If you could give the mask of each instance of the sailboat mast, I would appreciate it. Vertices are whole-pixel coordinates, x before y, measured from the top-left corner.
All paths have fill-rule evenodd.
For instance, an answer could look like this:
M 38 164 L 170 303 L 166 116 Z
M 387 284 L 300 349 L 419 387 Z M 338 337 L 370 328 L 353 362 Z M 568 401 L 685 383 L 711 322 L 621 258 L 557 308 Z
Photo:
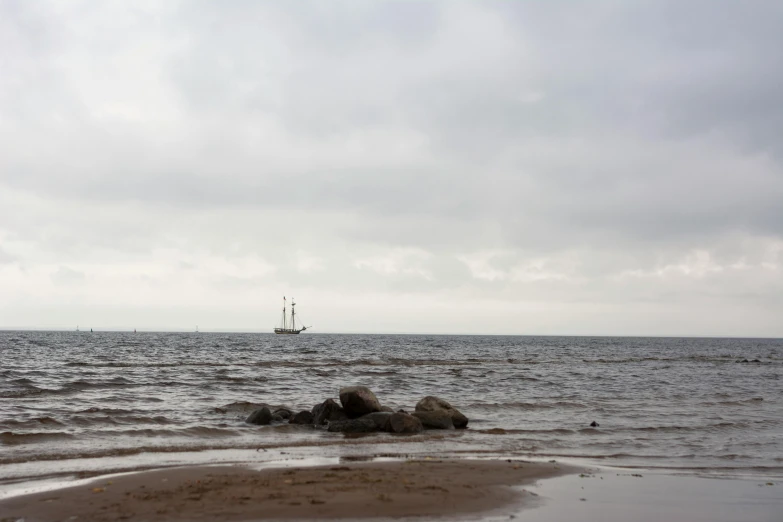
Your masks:
M 295 305 L 294 298 L 292 298 L 292 304 L 291 325 L 291 329 L 295 329 L 296 328 L 295 323 L 295 313 L 294 309 Z
M 286 307 L 285 296 L 284 298 L 284 302 L 282 318 L 282 328 L 285 329 L 286 327 Z

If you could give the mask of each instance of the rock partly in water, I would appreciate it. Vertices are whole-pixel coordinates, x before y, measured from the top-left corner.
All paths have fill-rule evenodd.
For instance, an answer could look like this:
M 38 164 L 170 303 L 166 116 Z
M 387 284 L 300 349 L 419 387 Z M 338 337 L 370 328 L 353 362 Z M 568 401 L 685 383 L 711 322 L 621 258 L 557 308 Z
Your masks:
M 311 411 L 304 410 L 290 417 L 289 422 L 290 424 L 311 425 L 314 423 L 314 417 Z
M 391 432 L 396 433 L 420 433 L 424 429 L 421 421 L 412 415 L 401 413 L 394 413 L 389 416 L 389 423 L 391 428 Z
M 376 423 L 376 425 L 380 431 L 384 431 L 388 432 L 392 431 L 389 421 L 392 413 L 383 411 L 381 412 L 375 412 L 365 415 L 359 419 L 367 419 L 371 420 Z
M 267 425 L 271 423 L 273 416 L 271 410 L 266 406 L 252 412 L 247 418 L 245 422 L 250 424 L 263 425 Z
M 468 423 L 468 418 L 451 405 L 446 401 L 437 397 L 431 396 L 427 396 L 419 401 L 416 405 L 415 411 L 419 412 L 436 411 L 447 411 L 451 417 L 453 424 L 455 428 L 466 428 Z
M 332 399 L 327 399 L 322 403 L 314 407 L 312 411 L 314 417 L 313 422 L 314 425 L 322 425 L 327 423 L 327 421 L 333 421 L 346 420 L 348 417 L 343 408 Z
M 273 411 L 273 415 L 277 415 L 281 417 L 283 419 L 289 419 L 293 414 L 293 412 L 287 408 L 279 408 Z
M 392 408 L 388 406 L 382 406 L 380 411 L 383 412 L 387 412 L 392 413 L 394 412 L 393 408 Z
M 363 417 L 338 421 L 330 421 L 327 428 L 329 432 L 358 433 L 368 433 L 381 431 L 374 419 L 366 417 Z
M 413 413 L 412 415 L 419 419 L 425 429 L 455 429 L 450 412 L 443 410 L 437 411 L 418 411 Z
M 357 418 L 370 413 L 381 411 L 381 406 L 376 396 L 369 388 L 362 386 L 342 387 L 339 392 L 339 396 L 342 406 L 349 418 Z
M 590 427 L 599 427 L 600 425 L 596 421 L 592 421 L 590 425 Z

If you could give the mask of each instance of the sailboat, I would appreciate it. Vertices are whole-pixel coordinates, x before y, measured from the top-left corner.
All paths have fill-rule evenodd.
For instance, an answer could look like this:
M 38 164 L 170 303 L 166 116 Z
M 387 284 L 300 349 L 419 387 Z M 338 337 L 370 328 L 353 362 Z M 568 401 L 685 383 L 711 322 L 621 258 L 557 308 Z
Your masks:
M 303 331 L 309 328 L 303 325 L 297 330 L 295 314 L 295 303 L 292 297 L 290 320 L 286 315 L 286 298 L 284 297 L 284 302 L 282 314 L 282 327 L 273 329 L 275 334 L 298 334 Z

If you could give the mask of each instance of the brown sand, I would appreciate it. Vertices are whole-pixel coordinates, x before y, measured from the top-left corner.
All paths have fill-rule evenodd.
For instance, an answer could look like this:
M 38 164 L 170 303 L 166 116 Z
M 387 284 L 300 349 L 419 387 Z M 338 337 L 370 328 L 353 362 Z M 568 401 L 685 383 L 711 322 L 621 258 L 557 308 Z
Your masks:
M 88 485 L 10 498 L 0 502 L 0 521 L 109 520 L 239 520 L 396 517 L 405 516 L 454 516 L 498 509 L 524 499 L 524 494 L 507 487 L 534 482 L 539 479 L 564 474 L 572 470 L 552 464 L 511 461 L 425 460 L 398 462 L 366 463 L 304 468 L 253 470 L 233 466 L 179 468 L 144 472 L 106 479 L 99 479 Z

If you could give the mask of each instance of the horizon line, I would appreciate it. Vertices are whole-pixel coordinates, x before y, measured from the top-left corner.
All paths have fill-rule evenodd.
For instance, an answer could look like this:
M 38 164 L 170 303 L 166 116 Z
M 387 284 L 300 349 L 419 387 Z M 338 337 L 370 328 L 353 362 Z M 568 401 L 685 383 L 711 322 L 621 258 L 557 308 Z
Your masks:
M 397 332 L 324 331 L 320 332 L 308 332 L 303 335 L 400 335 L 423 336 L 483 336 L 506 337 L 597 337 L 642 338 L 688 338 L 711 339 L 783 339 L 783 336 L 736 335 L 682 334 L 576 334 L 496 333 L 449 333 L 419 332 Z M 145 329 L 118 327 L 113 327 L 97 329 L 92 328 L 80 330 L 44 327 L 8 327 L 0 326 L 0 332 L 56 332 L 63 333 L 67 332 L 76 333 L 181 333 L 260 334 L 276 335 L 271 330 L 249 329 L 208 329 L 204 330 L 168 329 Z

